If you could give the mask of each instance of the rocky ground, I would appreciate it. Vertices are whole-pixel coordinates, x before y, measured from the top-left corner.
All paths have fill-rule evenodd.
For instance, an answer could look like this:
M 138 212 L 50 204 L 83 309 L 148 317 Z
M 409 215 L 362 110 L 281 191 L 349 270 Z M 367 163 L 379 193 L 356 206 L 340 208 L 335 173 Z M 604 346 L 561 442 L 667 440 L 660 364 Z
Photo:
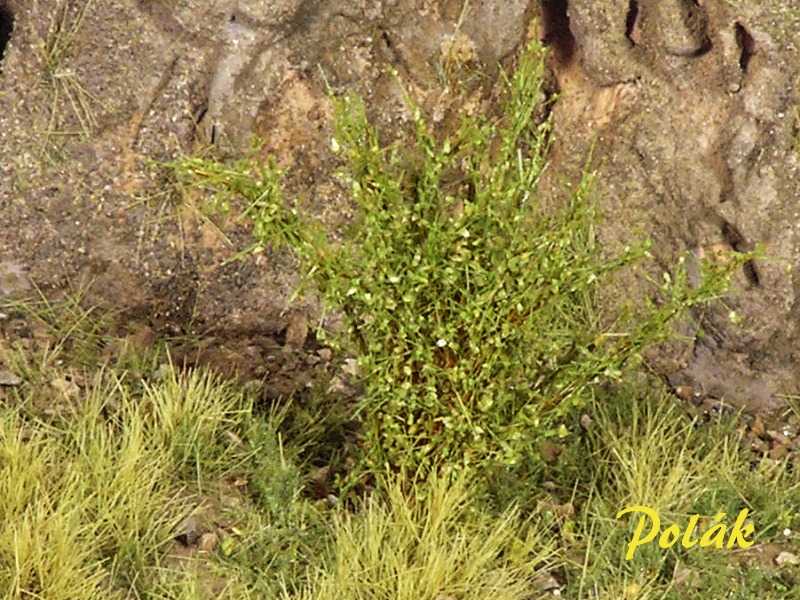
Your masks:
M 590 156 L 598 172 L 596 196 L 605 218 L 599 232 L 608 249 L 645 235 L 653 239 L 655 259 L 666 269 L 687 251 L 690 260 L 762 247 L 764 256 L 748 263 L 726 305 L 701 315 L 683 331 L 691 343 L 664 349 L 652 362 L 683 397 L 708 405 L 733 404 L 761 410 L 777 407 L 798 390 L 797 347 L 800 306 L 796 298 L 800 251 L 798 227 L 800 96 L 800 10 L 789 0 L 507 0 L 278 0 L 268 3 L 256 0 L 0 0 L 0 46 L 6 43 L 0 83 L 0 298 L 26 295 L 38 288 L 46 297 L 80 293 L 86 305 L 114 312 L 116 332 L 142 341 L 172 337 L 178 356 L 269 381 L 268 395 L 284 394 L 307 386 L 332 357 L 315 342 L 313 330 L 321 315 L 313 299 L 290 300 L 298 281 L 294 260 L 284 252 L 269 252 L 231 261 L 248 243 L 248 226 L 235 218 L 209 218 L 201 198 L 181 190 L 158 163 L 213 148 L 222 155 L 239 155 L 256 136 L 287 171 L 287 194 L 337 230 L 351 215 L 345 191 L 335 177 L 328 89 L 359 91 L 385 129 L 402 133 L 409 119 L 406 90 L 443 130 L 463 111 L 490 110 L 499 67 L 513 63 L 514 52 L 528 36 L 538 36 L 551 46 L 554 143 L 543 195 L 558 199 Z M 8 315 L 0 322 L 7 337 L 20 329 Z

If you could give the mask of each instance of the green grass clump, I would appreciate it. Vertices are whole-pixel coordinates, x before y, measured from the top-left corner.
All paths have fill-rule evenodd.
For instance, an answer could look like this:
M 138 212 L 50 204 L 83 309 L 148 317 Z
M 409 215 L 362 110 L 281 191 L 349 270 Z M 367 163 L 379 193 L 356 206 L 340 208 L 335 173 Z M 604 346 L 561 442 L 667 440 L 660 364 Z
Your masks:
M 241 221 L 246 220 L 252 223 L 253 245 L 241 254 L 258 251 L 268 244 L 284 245 L 295 248 L 306 247 L 309 241 L 307 237 L 311 231 L 310 224 L 302 222 L 296 210 L 285 207 L 281 182 L 282 172 L 272 160 L 261 162 L 257 157 L 260 148 L 256 145 L 246 156 L 226 165 L 209 158 L 199 156 L 183 158 L 166 164 L 167 168 L 174 172 L 179 182 L 187 188 L 199 189 L 204 195 L 202 210 L 209 215 L 229 215 L 237 202 L 241 203 L 236 218 Z
M 536 577 L 554 564 L 554 548 L 545 529 L 521 520 L 516 511 L 511 510 L 496 518 L 474 511 L 472 488 L 463 481 L 454 484 L 442 479 L 433 480 L 427 489 L 409 494 L 400 480 L 394 479 L 383 486 L 386 494 L 373 496 L 358 514 L 339 513 L 333 523 L 335 559 L 331 568 L 319 572 L 303 593 L 291 597 L 304 600 L 345 600 L 367 598 L 378 600 L 440 600 L 445 597 L 463 600 L 521 600 L 529 598 Z
M 550 477 L 563 477 L 553 503 L 568 502 L 573 512 L 559 523 L 559 543 L 566 563 L 564 596 L 578 600 L 666 598 L 678 600 L 709 597 L 754 598 L 788 598 L 792 574 L 778 569 L 757 550 L 750 552 L 693 548 L 687 551 L 678 544 L 667 551 L 654 544 L 641 547 L 632 561 L 625 560 L 626 546 L 633 534 L 636 518 L 615 516 L 624 506 L 645 505 L 659 511 L 663 528 L 674 523 L 685 529 L 691 514 L 703 515 L 706 524 L 719 512 L 725 512 L 729 524 L 743 508 L 749 508 L 757 544 L 787 544 L 784 528 L 795 529 L 799 520 L 790 507 L 800 502 L 800 480 L 789 460 L 756 459 L 740 442 L 736 415 L 704 424 L 687 416 L 673 397 L 654 384 L 639 381 L 603 395 L 592 406 L 593 421 L 588 433 L 572 443 L 573 455 L 569 451 Z M 798 552 L 794 538 L 787 550 Z
M 99 384 L 86 398 L 76 422 L 45 424 L 24 419 L 20 412 L 4 409 L 2 416 L 0 468 L 4 490 L 0 491 L 3 537 L 0 541 L 0 587 L 8 598 L 41 597 L 52 599 L 114 597 L 114 584 L 123 585 L 157 556 L 158 549 L 170 539 L 170 531 L 189 510 L 188 498 L 179 498 L 178 489 L 167 474 L 169 465 L 159 448 L 152 444 L 142 409 L 123 396 L 116 423 L 104 422 L 101 417 L 112 391 L 106 384 Z
M 22 317 L 39 333 L 38 337 L 45 341 L 47 348 L 37 353 L 13 353 L 6 357 L 0 357 L 11 361 L 18 360 L 22 363 L 29 362 L 36 354 L 40 360 L 37 365 L 19 366 L 31 376 L 43 374 L 48 370 L 57 366 L 57 361 L 68 361 L 71 366 L 94 369 L 99 366 L 104 341 L 104 333 L 109 327 L 113 318 L 111 314 L 100 315 L 97 310 L 84 308 L 85 289 L 70 293 L 59 299 L 49 299 L 38 289 L 37 296 L 21 299 L 0 302 L 0 310 L 7 312 L 14 316 Z
M 587 401 L 593 386 L 616 379 L 639 360 L 643 349 L 670 336 L 670 322 L 693 306 L 719 296 L 726 289 L 727 271 L 709 269 L 702 286 L 692 289 L 681 269 L 661 286 L 659 304 L 640 312 L 636 320 L 602 325 L 593 297 L 611 274 L 647 256 L 645 244 L 629 249 L 618 258 L 604 259 L 592 235 L 595 216 L 590 202 L 591 176 L 587 173 L 563 210 L 548 214 L 537 204 L 536 185 L 545 166 L 550 124 L 531 121 L 542 98 L 543 50 L 534 43 L 522 54 L 517 70 L 506 81 L 500 115 L 465 118 L 458 132 L 441 141 L 434 135 L 419 110 L 414 110 L 415 136 L 410 148 L 382 145 L 360 99 L 350 96 L 336 99 L 336 131 L 333 146 L 345 160 L 345 176 L 360 211 L 351 233 L 341 245 L 326 244 L 314 228 L 282 205 L 272 169 L 239 163 L 221 180 L 226 167 L 185 161 L 179 171 L 197 186 L 224 195 L 243 197 L 249 206 L 261 202 L 266 207 L 252 212 L 257 242 L 290 243 L 304 261 L 307 272 L 331 307 L 345 315 L 347 327 L 343 348 L 357 354 L 363 388 L 357 413 L 362 425 L 362 474 L 382 472 L 386 467 L 422 474 L 443 467 L 454 471 L 468 466 L 513 465 L 533 457 L 532 447 L 540 438 L 565 433 L 560 419 Z
M 0 598 L 17 599 L 35 597 L 59 600 L 142 597 L 157 600 L 169 598 L 208 598 L 216 578 L 222 580 L 227 591 L 213 598 L 274 597 L 282 587 L 299 585 L 305 578 L 305 560 L 321 552 L 306 550 L 311 545 L 324 543 L 324 534 L 313 528 L 317 514 L 299 498 L 302 481 L 277 433 L 279 416 L 256 417 L 250 400 L 239 386 L 200 371 L 180 375 L 167 362 L 146 381 L 129 382 L 123 372 L 99 370 L 77 390 L 69 410 L 43 412 L 35 405 L 41 389 L 39 379 L 24 371 L 23 381 L 0 412 Z M 211 510 L 229 478 L 244 484 L 236 509 L 225 517 L 238 525 L 233 532 L 223 533 L 214 554 L 201 558 L 202 568 L 182 567 L 172 555 L 180 544 L 174 540 L 181 522 L 191 515 Z M 225 567 L 231 555 L 240 558 L 236 568 Z M 50 365 L 50 376 L 60 374 Z

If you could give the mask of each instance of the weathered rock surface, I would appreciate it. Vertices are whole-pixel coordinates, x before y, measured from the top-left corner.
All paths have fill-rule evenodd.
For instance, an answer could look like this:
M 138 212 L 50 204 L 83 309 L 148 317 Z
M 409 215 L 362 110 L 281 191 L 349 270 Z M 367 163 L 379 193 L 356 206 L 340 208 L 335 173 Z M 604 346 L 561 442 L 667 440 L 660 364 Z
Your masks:
M 696 315 L 698 325 L 685 329 L 694 340 L 688 350 L 669 352 L 656 360 L 675 386 L 690 384 L 704 394 L 753 407 L 775 406 L 781 396 L 798 390 L 800 238 L 800 157 L 798 153 L 798 107 L 800 100 L 800 9 L 790 2 L 741 2 L 677 0 L 575 0 L 557 3 L 566 14 L 569 32 L 561 27 L 560 38 L 570 37 L 575 50 L 568 60 L 553 60 L 563 96 L 555 109 L 557 174 L 580 168 L 592 143 L 598 172 L 597 193 L 606 218 L 601 235 L 610 248 L 645 234 L 655 241 L 654 255 L 666 269 L 685 251 L 696 257 L 722 255 L 728 250 L 748 251 L 761 246 L 766 258 L 747 264 L 725 306 Z M 730 322 L 730 310 L 743 319 L 740 325 Z
M 351 214 L 345 192 L 331 176 L 335 162 L 329 151 L 331 128 L 327 87 L 359 90 L 387 131 L 400 132 L 408 123 L 403 87 L 444 127 L 463 110 L 483 110 L 499 63 L 508 60 L 538 18 L 542 36 L 553 49 L 551 63 L 560 92 L 554 111 L 556 141 L 545 189 L 555 197 L 583 166 L 593 142 L 599 202 L 607 218 L 600 234 L 609 249 L 646 234 L 654 239 L 657 259 L 667 269 L 683 251 L 711 255 L 763 246 L 769 258 L 748 265 L 726 307 L 697 316 L 701 326 L 686 325 L 685 333 L 695 341 L 687 350 L 669 349 L 654 360 L 672 382 L 727 401 L 766 407 L 798 388 L 797 356 L 800 278 L 798 119 L 800 67 L 800 11 L 792 0 L 360 0 L 208 0 L 81 2 L 10 0 L 15 22 L 0 78 L 0 263 L 27 266 L 24 278 L 48 292 L 89 286 L 86 301 L 109 307 L 157 332 L 202 334 L 208 342 L 202 352 L 224 363 L 259 367 L 258 377 L 285 371 L 276 357 L 284 345 L 315 351 L 313 336 L 294 327 L 287 331 L 290 315 L 313 310 L 312 304 L 288 305 L 297 280 L 296 265 L 285 252 L 267 252 L 240 262 L 226 261 L 248 244 L 248 229 L 240 223 L 212 223 L 202 215 L 200 198 L 182 196 L 147 159 L 166 160 L 213 143 L 223 152 L 240 152 L 255 134 L 289 171 L 289 191 L 335 229 Z M 79 24 L 57 62 L 44 52 L 58 18 Z M 465 89 L 452 84 L 464 70 L 480 73 Z M 743 318 L 742 326 L 728 321 L 731 309 Z

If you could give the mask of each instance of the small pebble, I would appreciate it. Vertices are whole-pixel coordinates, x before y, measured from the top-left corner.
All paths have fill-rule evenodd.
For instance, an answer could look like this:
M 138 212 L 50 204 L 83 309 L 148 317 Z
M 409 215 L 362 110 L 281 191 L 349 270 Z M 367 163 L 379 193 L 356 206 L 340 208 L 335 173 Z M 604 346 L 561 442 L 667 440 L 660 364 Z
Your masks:
M 205 552 L 212 552 L 216 547 L 219 542 L 219 536 L 215 533 L 209 532 L 201 535 L 198 545 L 198 550 Z
M 18 376 L 11 372 L 7 370 L 0 369 L 0 386 L 17 386 L 22 383 L 22 379 Z
M 588 414 L 583 414 L 580 419 L 580 424 L 582 428 L 586 431 L 587 431 L 591 428 L 593 420 L 592 419 Z
M 775 560 L 775 563 L 779 566 L 789 565 L 790 566 L 795 566 L 800 565 L 800 559 L 796 555 L 789 552 L 784 551 L 779 554 Z
M 195 544 L 200 537 L 199 527 L 200 527 L 198 519 L 194 516 L 190 516 L 181 524 L 175 537 L 176 540 L 185 546 L 190 546 Z

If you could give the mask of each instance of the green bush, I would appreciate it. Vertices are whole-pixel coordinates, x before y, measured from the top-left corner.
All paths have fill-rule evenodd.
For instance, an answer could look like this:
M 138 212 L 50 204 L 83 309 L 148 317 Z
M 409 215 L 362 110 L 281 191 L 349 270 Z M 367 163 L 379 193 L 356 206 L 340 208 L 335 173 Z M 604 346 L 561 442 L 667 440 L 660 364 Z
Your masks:
M 329 302 L 347 315 L 350 336 L 358 345 L 365 389 L 359 405 L 367 465 L 375 471 L 387 467 L 426 471 L 438 464 L 454 469 L 489 462 L 511 465 L 532 454 L 532 445 L 544 435 L 557 434 L 559 418 L 586 401 L 591 386 L 619 377 L 625 368 L 637 362 L 644 348 L 669 336 L 669 322 L 691 306 L 719 295 L 727 281 L 720 269 L 709 273 L 702 288 L 691 289 L 683 273 L 662 285 L 661 302 L 627 326 L 619 322 L 611 328 L 601 327 L 594 310 L 594 295 L 610 273 L 647 256 L 644 244 L 614 259 L 603 259 L 591 235 L 595 217 L 589 199 L 591 176 L 586 174 L 564 210 L 549 216 L 536 204 L 536 185 L 544 167 L 550 123 L 531 122 L 542 99 L 543 54 L 535 44 L 524 53 L 515 74 L 506 81 L 506 96 L 500 118 L 467 118 L 454 137 L 438 143 L 418 110 L 416 114 L 416 145 L 410 156 L 381 146 L 360 101 L 349 96 L 338 102 L 337 142 L 348 162 L 353 196 L 362 210 L 355 234 L 328 265 L 321 282 Z
M 542 102 L 543 50 L 534 43 L 522 55 L 516 72 L 504 80 L 505 95 L 499 116 L 465 117 L 456 134 L 439 141 L 419 111 L 414 109 L 415 139 L 410 149 L 381 143 L 360 99 L 351 95 L 336 99 L 336 132 L 332 147 L 345 159 L 345 173 L 360 215 L 349 238 L 335 247 L 320 236 L 320 228 L 305 223 L 283 205 L 274 183 L 274 170 L 261 177 L 258 165 L 248 169 L 253 175 L 247 185 L 223 186 L 223 191 L 243 195 L 248 208 L 271 197 L 270 205 L 251 212 L 258 243 L 288 242 L 296 249 L 329 306 L 346 316 L 345 350 L 357 354 L 363 388 L 357 414 L 361 423 L 363 460 L 354 475 L 382 472 L 386 468 L 422 474 L 444 467 L 453 471 L 472 466 L 511 465 L 535 455 L 534 446 L 542 437 L 565 433 L 561 418 L 586 401 L 593 386 L 617 378 L 640 359 L 643 349 L 670 336 L 670 323 L 689 308 L 722 294 L 736 259 L 725 269 L 710 267 L 701 287 L 691 288 L 682 269 L 660 286 L 658 305 L 641 300 L 636 321 L 620 319 L 603 327 L 594 309 L 596 293 L 612 273 L 647 256 L 646 243 L 627 249 L 621 256 L 605 259 L 597 249 L 592 231 L 596 218 L 589 199 L 592 177 L 587 172 L 564 209 L 550 214 L 537 205 L 536 186 L 545 165 L 551 123 L 532 120 Z M 221 188 L 198 170 L 195 184 Z M 268 216 L 260 222 L 258 210 Z

